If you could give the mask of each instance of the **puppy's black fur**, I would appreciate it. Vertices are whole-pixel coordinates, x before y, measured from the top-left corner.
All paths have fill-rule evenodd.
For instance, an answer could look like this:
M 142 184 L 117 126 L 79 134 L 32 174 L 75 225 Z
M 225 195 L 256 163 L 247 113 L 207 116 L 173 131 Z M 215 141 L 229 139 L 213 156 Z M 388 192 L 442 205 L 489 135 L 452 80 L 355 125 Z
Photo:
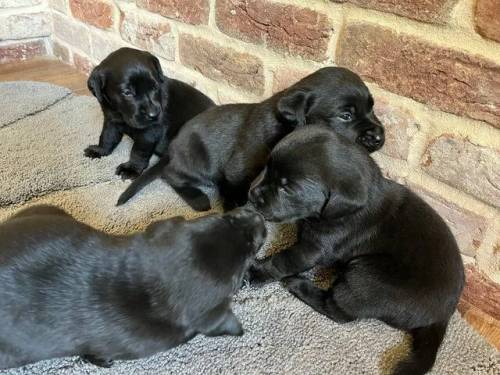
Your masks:
M 376 318 L 396 328 L 409 332 L 413 338 L 413 350 L 410 357 L 396 366 L 395 374 L 423 374 L 432 367 L 449 320 L 457 305 L 464 284 L 464 270 L 455 239 L 446 224 L 434 210 L 409 189 L 383 177 L 378 167 L 365 150 L 344 137 L 322 126 L 311 126 L 294 132 L 281 141 L 273 151 L 265 170 L 254 183 L 250 193 L 250 201 L 269 221 L 299 221 L 298 243 L 278 254 L 259 262 L 250 271 L 252 281 L 284 280 L 285 285 L 292 293 L 319 312 L 340 323 L 348 322 L 355 319 Z M 317 265 L 334 267 L 339 275 L 329 290 L 318 289 L 311 281 L 295 275 Z
M 322 123 L 373 151 L 382 147 L 384 140 L 384 129 L 372 111 L 373 100 L 368 89 L 357 75 L 344 68 L 328 67 L 319 70 L 287 89 L 260 103 L 254 104 L 235 104 L 219 106 L 206 111 L 185 124 L 171 145 L 168 156 L 170 162 L 165 161 L 153 167 L 131 185 L 119 198 L 118 205 L 123 204 L 144 186 L 160 174 L 194 210 L 207 210 L 211 207 L 208 198 L 199 188 L 206 187 L 217 189 L 223 201 L 225 209 L 245 204 L 250 184 L 264 166 L 271 150 L 278 141 L 294 129 L 312 123 Z
M 85 155 L 92 158 L 99 158 L 110 154 L 120 142 L 124 134 L 130 136 L 134 142 L 129 161 L 118 166 L 116 173 L 125 178 L 135 178 L 146 168 L 153 153 L 161 156 L 165 154 L 169 143 L 176 135 L 179 129 L 184 123 L 213 105 L 212 100 L 194 88 L 180 81 L 168 78 L 164 76 L 158 59 L 150 53 L 130 48 L 121 48 L 108 56 L 93 70 L 88 80 L 88 87 L 100 103 L 104 117 L 104 122 L 98 145 L 89 146 L 85 150 Z
M 79 355 L 98 365 L 109 366 L 113 359 L 135 359 L 168 349 L 187 341 L 199 333 L 210 336 L 243 334 L 242 327 L 230 308 L 231 296 L 241 285 L 242 278 L 267 234 L 262 217 L 253 211 L 239 209 L 224 215 L 214 215 L 190 221 L 178 217 L 153 223 L 143 233 L 126 236 L 112 236 L 98 231 L 75 220 L 60 209 L 48 206 L 39 206 L 23 211 L 0 226 L 0 370 L 55 357 Z

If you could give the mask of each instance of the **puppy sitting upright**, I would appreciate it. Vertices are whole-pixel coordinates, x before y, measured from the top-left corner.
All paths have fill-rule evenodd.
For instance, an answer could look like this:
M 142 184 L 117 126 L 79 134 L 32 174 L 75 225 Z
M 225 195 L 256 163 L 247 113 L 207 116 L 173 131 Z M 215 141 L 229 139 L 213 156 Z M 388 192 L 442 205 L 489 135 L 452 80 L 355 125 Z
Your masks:
M 199 113 L 214 105 L 212 100 L 194 88 L 182 82 L 168 78 L 163 75 L 159 60 L 150 53 L 130 48 L 121 48 L 108 56 L 93 70 L 88 80 L 89 89 L 100 103 L 104 117 L 104 122 L 98 145 L 89 146 L 85 150 L 85 155 L 92 158 L 98 158 L 110 154 L 120 142 L 124 134 L 130 136 L 134 142 L 129 161 L 118 166 L 116 173 L 124 178 L 135 178 L 146 168 L 153 153 L 161 156 L 165 154 L 169 143 L 176 135 L 180 127 L 187 121 Z
M 322 126 L 311 126 L 294 132 L 281 141 L 274 149 L 265 170 L 255 182 L 250 194 L 250 201 L 268 220 L 277 222 L 298 221 L 298 243 L 280 253 L 262 261 L 250 270 L 250 279 L 254 281 L 278 280 L 285 279 L 285 285 L 293 294 L 319 312 L 339 323 L 360 319 L 376 318 L 393 327 L 409 332 L 413 339 L 413 350 L 409 358 L 397 365 L 395 374 L 425 374 L 433 365 L 449 320 L 457 305 L 464 284 L 464 269 L 455 239 L 446 224 L 433 209 L 409 189 L 382 176 L 379 168 L 366 151 L 346 138 Z M 311 281 L 294 275 L 312 268 L 316 265 L 334 267 L 338 276 L 329 290 L 318 289 Z
M 185 124 L 178 136 L 172 143 L 166 158 L 169 162 L 164 161 L 154 166 L 142 176 L 131 184 L 118 200 L 118 204 L 123 204 L 144 186 L 160 174 L 193 209 L 201 211 L 210 209 L 209 198 L 202 192 L 203 188 L 216 188 L 223 201 L 225 209 L 245 204 L 251 182 L 264 166 L 271 150 L 278 141 L 294 129 L 312 123 L 320 123 L 329 126 L 353 141 L 361 144 L 371 152 L 380 148 L 384 142 L 384 130 L 372 110 L 373 101 L 368 89 L 357 75 L 345 68 L 327 67 L 317 71 L 285 90 L 260 103 L 254 104 L 234 104 L 219 106 L 206 111 Z
M 264 241 L 266 231 L 262 217 L 254 211 L 239 209 L 225 215 L 212 215 L 190 221 L 178 217 L 153 223 L 142 233 L 126 236 L 114 236 L 103 233 L 75 220 L 63 211 L 50 206 L 39 206 L 24 210 L 0 226 L 0 370 L 50 358 L 78 355 L 97 365 L 110 366 L 113 359 L 135 359 L 166 350 L 189 340 L 197 334 L 212 336 L 243 334 L 242 327 L 230 308 L 231 297 L 240 287 L 243 276 Z

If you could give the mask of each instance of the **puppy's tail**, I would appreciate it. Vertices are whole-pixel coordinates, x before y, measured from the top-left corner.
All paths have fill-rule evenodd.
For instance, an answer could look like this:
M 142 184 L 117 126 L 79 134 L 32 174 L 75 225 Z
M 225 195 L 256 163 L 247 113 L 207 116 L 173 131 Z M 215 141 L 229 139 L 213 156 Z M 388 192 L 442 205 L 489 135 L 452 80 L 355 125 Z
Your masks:
M 409 356 L 409 357 L 398 363 L 394 371 L 394 375 L 419 375 L 424 374 L 430 370 L 434 364 L 438 350 L 444 337 L 448 323 L 449 322 L 439 322 L 431 325 L 410 330 L 409 332 L 412 337 L 412 351 Z
M 168 156 L 163 156 L 157 163 L 148 169 L 132 182 L 127 188 L 120 196 L 115 206 L 119 206 L 125 203 L 146 186 L 161 175 L 163 168 L 168 164 L 169 160 Z

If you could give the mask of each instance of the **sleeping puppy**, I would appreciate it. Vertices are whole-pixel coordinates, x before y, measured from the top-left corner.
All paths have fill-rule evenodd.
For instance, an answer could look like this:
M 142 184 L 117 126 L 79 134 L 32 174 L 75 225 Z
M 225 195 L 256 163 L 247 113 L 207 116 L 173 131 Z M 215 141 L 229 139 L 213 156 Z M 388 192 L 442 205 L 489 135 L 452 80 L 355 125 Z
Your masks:
M 0 370 L 51 358 L 78 355 L 97 365 L 109 367 L 114 359 L 135 359 L 166 350 L 189 340 L 198 334 L 210 336 L 229 335 L 241 335 L 244 331 L 230 308 L 231 297 L 241 286 L 242 277 L 264 240 L 266 233 L 263 218 L 254 211 L 239 209 L 224 215 L 212 215 L 190 221 L 177 217 L 153 223 L 142 233 L 125 236 L 114 236 L 103 233 L 77 221 L 60 209 L 49 206 L 40 206 L 25 210 L 0 225 L 0 346 Z
M 91 145 L 85 149 L 85 155 L 92 158 L 98 158 L 109 155 L 120 142 L 124 134 L 130 136 L 134 141 L 129 161 L 118 166 L 116 173 L 124 178 L 135 178 L 146 168 L 153 153 L 161 156 L 165 154 L 169 143 L 184 123 L 215 104 L 209 98 L 194 88 L 182 82 L 164 76 L 158 59 L 148 52 L 127 48 L 121 48 L 107 56 L 92 72 L 88 80 L 89 89 L 100 103 L 104 117 L 104 122 L 98 145 Z
M 298 221 L 298 242 L 291 247 L 267 259 L 260 261 L 250 269 L 250 280 L 257 282 L 283 279 L 288 290 L 314 309 L 339 323 L 360 319 L 376 318 L 391 326 L 408 332 L 413 337 L 413 350 L 409 358 L 396 366 L 395 374 L 423 374 L 433 366 L 449 320 L 457 305 L 464 283 L 464 269 L 455 239 L 444 221 L 428 204 L 407 188 L 382 176 L 379 168 L 366 151 L 348 139 L 322 126 L 310 126 L 294 132 L 281 141 L 272 152 L 266 168 L 255 181 L 249 194 L 249 200 L 268 220 L 276 222 Z M 296 275 L 317 265 L 334 268 L 338 275 L 331 288 L 326 291 L 318 288 L 310 281 Z
M 166 158 L 146 172 L 137 180 L 133 182 L 119 198 L 118 205 L 123 204 L 143 187 L 157 177 L 161 175 L 192 208 L 199 211 L 211 209 L 209 199 L 201 190 L 205 188 L 217 189 L 226 210 L 246 204 L 250 184 L 264 166 L 271 150 L 277 142 L 294 129 L 312 123 L 324 124 L 363 146 L 371 152 L 381 148 L 384 142 L 384 129 L 373 112 L 373 100 L 368 89 L 359 77 L 348 69 L 333 67 L 327 67 L 317 71 L 285 90 L 260 103 L 254 104 L 233 104 L 220 106 L 209 109 L 185 124 L 171 145 Z

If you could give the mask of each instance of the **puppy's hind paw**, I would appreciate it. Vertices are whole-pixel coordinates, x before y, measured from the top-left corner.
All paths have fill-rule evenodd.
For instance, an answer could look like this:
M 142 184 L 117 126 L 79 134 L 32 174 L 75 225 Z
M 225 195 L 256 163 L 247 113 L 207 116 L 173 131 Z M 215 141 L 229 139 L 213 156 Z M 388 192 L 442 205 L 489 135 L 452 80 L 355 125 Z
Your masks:
M 232 312 L 231 312 L 225 322 L 219 327 L 218 326 L 219 334 L 220 335 L 241 336 L 245 333 L 242 326 L 238 319 L 236 318 Z
M 127 162 L 119 165 L 116 170 L 116 174 L 120 176 L 123 180 L 128 179 L 132 179 L 132 180 L 136 178 L 141 174 L 142 170 L 133 165 L 129 162 Z
M 242 336 L 244 333 L 243 327 L 232 311 L 228 310 L 226 313 L 224 318 L 217 327 L 207 330 L 201 330 L 206 336 L 210 336 L 212 337 L 225 335 L 234 336 Z
M 94 364 L 94 365 L 99 367 L 108 368 L 112 367 L 113 363 L 113 359 L 107 359 L 103 358 L 93 355 L 82 355 L 81 358 L 84 362 L 86 362 Z
M 93 158 L 101 158 L 102 156 L 106 156 L 110 154 L 104 151 L 101 146 L 95 145 L 90 145 L 84 150 L 84 154 L 86 157 Z
M 261 287 L 265 284 L 274 280 L 271 275 L 266 272 L 264 268 L 258 264 L 250 266 L 244 278 L 244 281 L 248 282 L 251 286 L 256 287 Z
M 308 280 L 302 277 L 298 276 L 291 276 L 285 278 L 281 280 L 282 285 L 291 293 L 295 295 L 302 293 L 304 288 L 302 287 L 309 282 Z

